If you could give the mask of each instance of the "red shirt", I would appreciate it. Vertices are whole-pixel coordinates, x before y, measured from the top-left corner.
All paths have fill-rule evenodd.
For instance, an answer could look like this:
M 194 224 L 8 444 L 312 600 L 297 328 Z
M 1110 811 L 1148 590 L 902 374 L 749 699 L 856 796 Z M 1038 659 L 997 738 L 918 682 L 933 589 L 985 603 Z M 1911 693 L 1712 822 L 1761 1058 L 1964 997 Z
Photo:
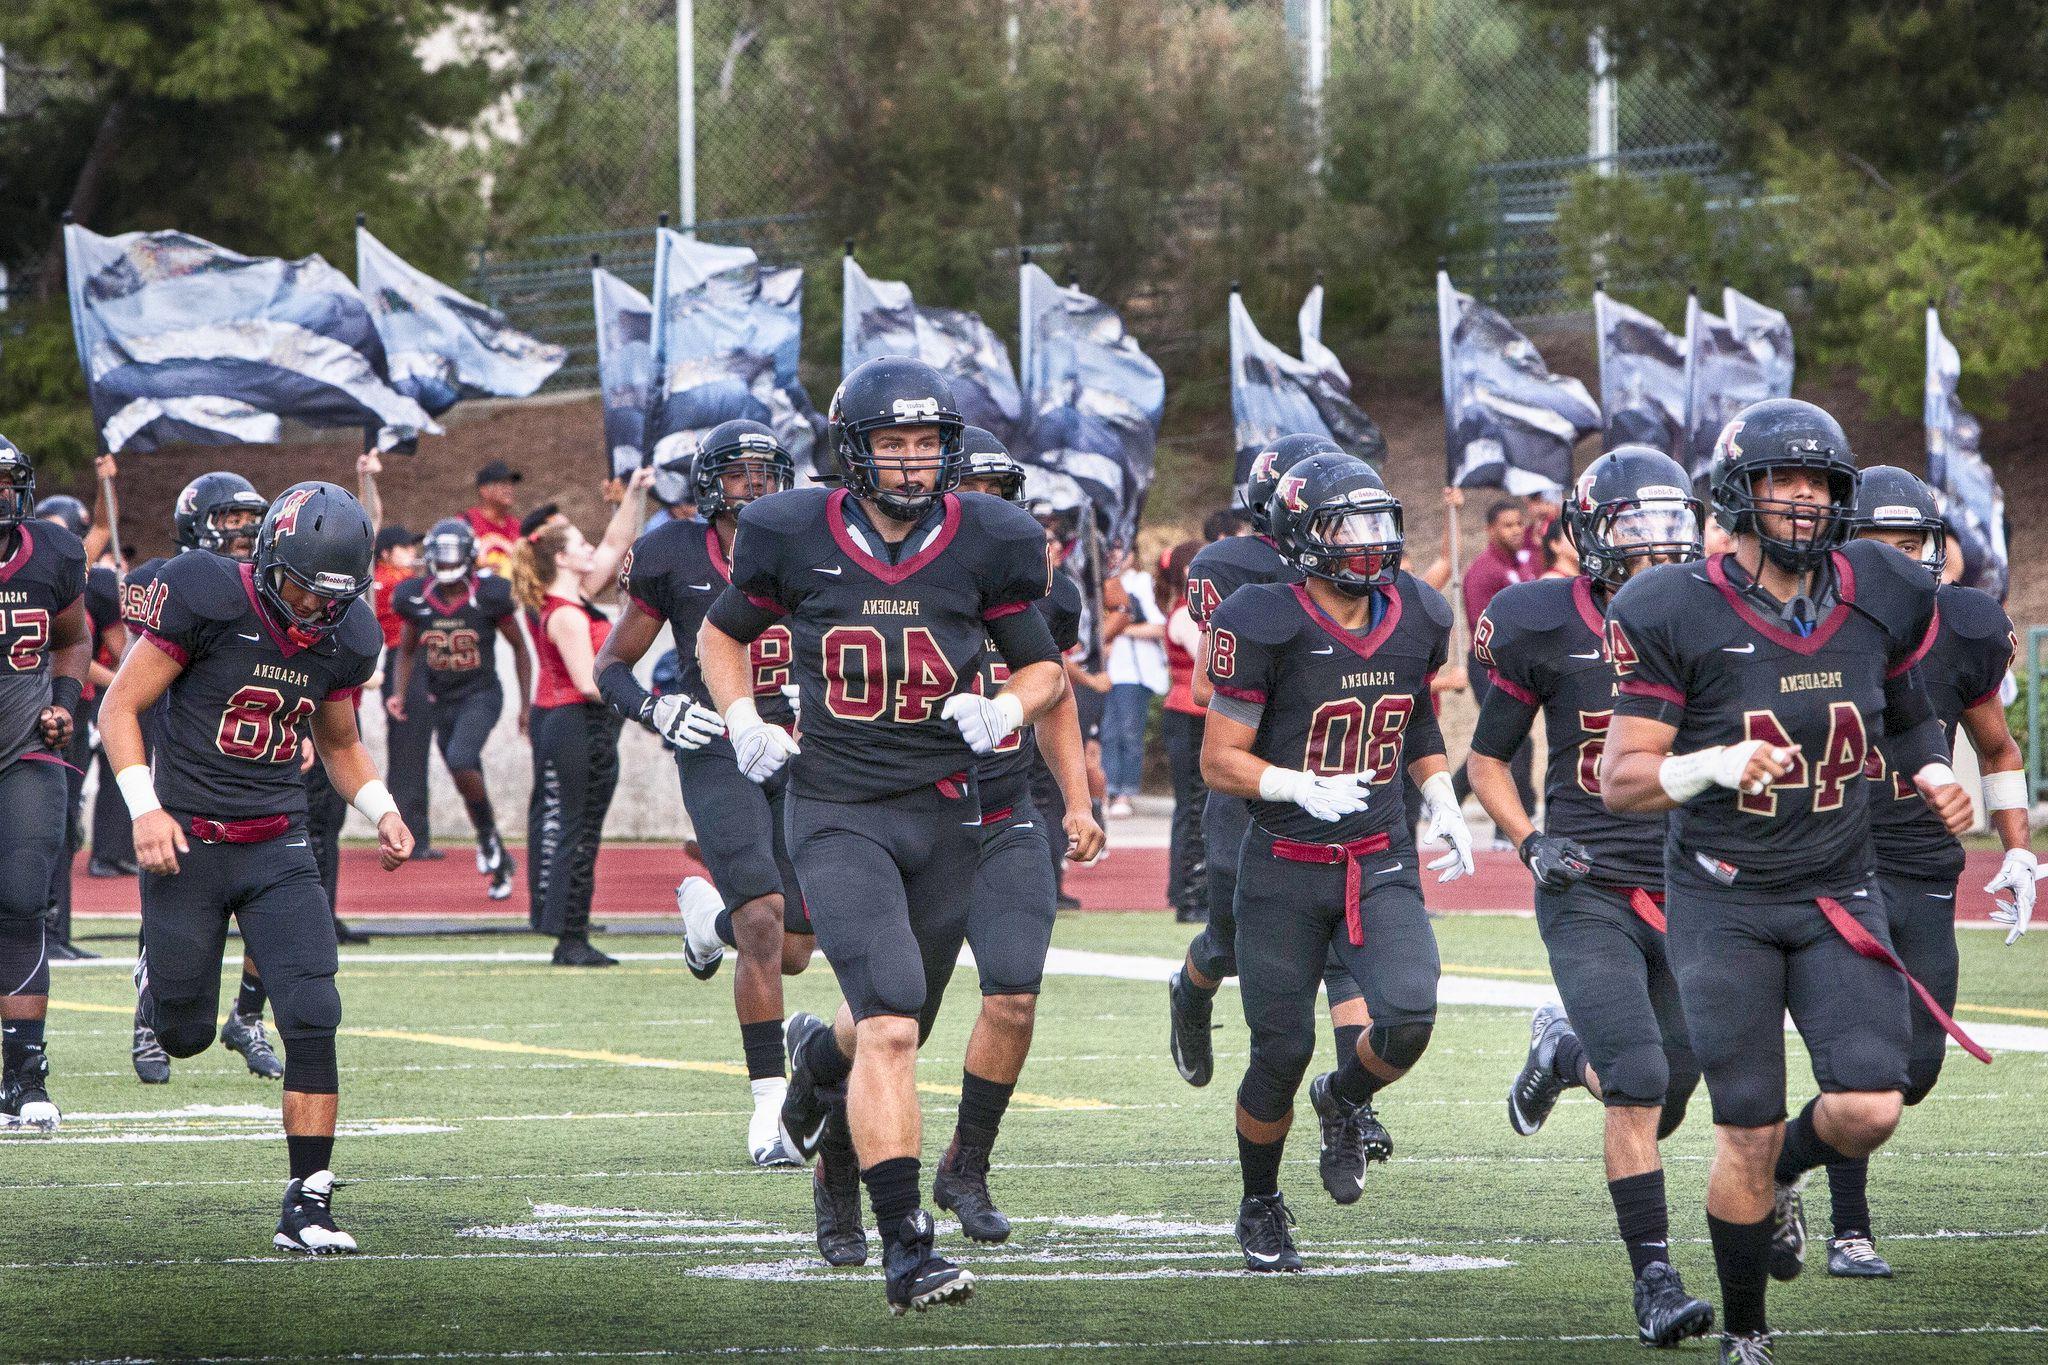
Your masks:
M 1528 581 L 1541 575 L 1540 561 L 1535 569 L 1523 566 L 1515 554 L 1502 552 L 1495 543 L 1489 541 L 1486 547 L 1465 572 L 1463 586 L 1468 628 L 1473 627 L 1494 596 L 1509 584 Z
M 462 515 L 476 536 L 478 565 L 485 570 L 502 575 L 510 575 L 510 552 L 520 537 L 520 518 L 510 515 L 499 517 L 480 505 L 466 510 Z
M 1184 601 L 1175 610 L 1169 620 L 1169 627 L 1164 640 L 1170 686 L 1162 706 L 1167 710 L 1182 714 L 1201 716 L 1206 714 L 1205 708 L 1193 701 L 1191 689 L 1195 660 L 1193 654 L 1181 645 L 1175 637 L 1173 626 L 1187 609 Z
M 612 623 L 602 611 L 589 603 L 550 595 L 545 598 L 540 615 L 528 618 L 539 668 L 533 705 L 542 708 L 584 704 L 587 700 L 570 678 L 560 651 L 548 633 L 547 624 L 556 611 L 566 608 L 586 613 L 593 654 L 602 648 Z
M 392 599 L 397 587 L 411 577 L 414 573 L 391 565 L 380 563 L 373 568 L 373 606 L 387 649 L 399 646 L 402 635 L 403 621 L 392 608 Z

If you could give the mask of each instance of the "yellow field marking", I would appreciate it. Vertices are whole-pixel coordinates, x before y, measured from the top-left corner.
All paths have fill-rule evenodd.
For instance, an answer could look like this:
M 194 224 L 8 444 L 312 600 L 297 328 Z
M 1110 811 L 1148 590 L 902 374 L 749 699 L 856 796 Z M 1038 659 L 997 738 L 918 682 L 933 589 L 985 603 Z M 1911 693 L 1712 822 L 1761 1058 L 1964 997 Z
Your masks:
M 2002 1007 L 1959 1002 L 1956 1008 L 1962 1010 L 2024 1018 L 2048 1020 L 2048 1010 L 2018 1007 Z
M 1449 963 L 1444 963 L 1441 970 L 1449 973 L 1516 977 L 1538 979 L 1548 979 L 1551 974 L 1547 969 L 1526 969 L 1506 967 L 1486 967 Z
M 133 1015 L 134 1005 L 119 1006 L 49 999 L 48 1008 L 55 1010 L 70 1010 L 88 1012 Z

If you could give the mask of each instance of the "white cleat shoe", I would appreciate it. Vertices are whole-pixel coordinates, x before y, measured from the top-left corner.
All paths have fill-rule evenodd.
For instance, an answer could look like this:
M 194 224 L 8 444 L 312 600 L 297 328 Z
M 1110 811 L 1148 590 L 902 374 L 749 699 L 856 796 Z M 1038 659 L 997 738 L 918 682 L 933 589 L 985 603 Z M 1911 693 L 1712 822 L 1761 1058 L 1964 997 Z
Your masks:
M 752 1081 L 754 1108 L 748 1127 L 748 1148 L 754 1164 L 760 1168 L 801 1167 L 803 1163 L 783 1142 L 780 1131 L 780 1115 L 787 1089 L 787 1081 L 779 1076 Z
M 323 1170 L 303 1179 L 290 1181 L 284 1197 L 280 1221 L 272 1243 L 277 1249 L 309 1255 L 347 1254 L 358 1251 L 355 1239 L 335 1226 L 330 1202 L 336 1181 L 331 1171 Z
M 685 930 L 685 964 L 698 980 L 708 980 L 716 973 L 727 949 L 717 934 L 717 917 L 726 908 L 716 889 L 705 878 L 690 876 L 676 887 L 676 900 Z

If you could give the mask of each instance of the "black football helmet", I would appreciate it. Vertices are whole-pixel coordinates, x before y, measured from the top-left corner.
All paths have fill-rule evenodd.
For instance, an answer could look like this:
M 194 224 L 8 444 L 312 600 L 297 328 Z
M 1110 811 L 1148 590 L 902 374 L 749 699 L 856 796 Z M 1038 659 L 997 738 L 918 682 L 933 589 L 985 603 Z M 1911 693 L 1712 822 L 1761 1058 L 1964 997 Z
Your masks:
M 773 485 L 767 492 L 788 491 L 795 483 L 795 462 L 770 427 L 754 420 L 736 419 L 718 425 L 707 434 L 693 462 L 690 478 L 698 514 L 708 520 L 724 512 L 738 513 L 754 496 L 731 498 L 724 491 L 722 475 L 748 464 L 766 465 Z
M 1034 465 L 1026 468 L 1022 498 L 1024 506 L 1062 547 L 1063 557 L 1071 556 L 1082 534 L 1085 518 L 1090 514 L 1091 504 L 1085 492 L 1072 477 L 1064 473 Z
M 91 512 L 81 500 L 70 495 L 60 494 L 37 499 L 35 506 L 37 519 L 53 521 L 64 526 L 74 534 L 82 539 L 90 528 Z
M 369 517 L 354 497 L 336 484 L 308 480 L 290 487 L 270 506 L 256 536 L 254 576 L 258 594 L 279 627 L 301 646 L 313 644 L 339 627 L 350 605 L 373 585 L 374 534 Z M 318 599 L 312 611 L 302 614 L 287 601 L 281 590 L 286 582 Z
M 1277 536 L 1268 514 L 1270 500 L 1280 477 L 1302 461 L 1317 455 L 1346 453 L 1336 443 L 1325 437 L 1306 434 L 1293 434 L 1280 438 L 1255 456 L 1248 472 L 1243 492 L 1244 505 L 1258 533 Z
M 1756 534 L 1768 560 L 1789 572 L 1805 572 L 1818 566 L 1846 538 L 1857 497 L 1858 475 L 1850 445 L 1839 423 L 1821 407 L 1796 399 L 1771 399 L 1748 406 L 1727 424 L 1716 440 L 1709 474 L 1710 496 L 1718 523 L 1732 535 Z M 1831 504 L 1811 505 L 1756 492 L 1753 481 L 1781 469 L 1807 469 L 1823 474 L 1830 492 Z M 1763 532 L 1761 514 L 1800 517 L 1789 537 L 1778 537 Z
M 0 436 L 0 528 L 13 528 L 34 517 L 36 504 L 34 470 L 28 456 L 4 436 Z
M 1022 505 L 1025 501 L 1026 470 L 995 435 L 983 428 L 970 425 L 963 428 L 961 452 L 963 459 L 962 479 L 985 479 L 995 482 L 994 495 L 1006 501 Z
M 963 464 L 959 454 L 964 423 L 956 407 L 949 381 L 937 369 L 910 358 L 891 356 L 866 361 L 846 376 L 834 396 L 828 416 L 830 434 L 845 484 L 857 497 L 874 502 L 889 516 L 913 522 L 922 518 L 943 496 L 957 487 Z M 942 448 L 937 460 L 890 463 L 914 477 L 909 487 L 883 490 L 871 444 L 873 435 L 889 428 L 936 426 Z
M 1297 463 L 1279 477 L 1268 505 L 1273 538 L 1289 561 L 1307 575 L 1326 580 L 1354 597 L 1393 585 L 1402 565 L 1404 542 L 1402 507 L 1367 463 L 1340 451 L 1313 455 Z
M 1579 477 L 1562 510 L 1561 521 L 1587 576 L 1609 588 L 1618 588 L 1642 561 L 1692 562 L 1702 557 L 1702 510 L 1683 468 L 1666 454 L 1646 445 L 1624 444 L 1597 458 Z
M 461 582 L 471 574 L 475 567 L 476 543 L 474 534 L 469 524 L 458 518 L 446 518 L 434 524 L 424 539 L 423 554 L 425 565 L 436 582 L 450 584 Z
M 1851 525 L 1852 536 L 1918 531 L 1922 537 L 1920 553 L 1913 557 L 1939 581 L 1947 558 L 1948 533 L 1935 494 L 1923 480 L 1901 467 L 1879 465 L 1862 470 Z
M 202 549 L 247 562 L 253 555 L 257 529 L 254 523 L 245 529 L 225 530 L 218 521 L 231 512 L 253 512 L 260 520 L 270 506 L 245 477 L 231 472 L 215 471 L 197 477 L 182 489 L 174 506 L 174 521 L 177 544 L 181 550 Z

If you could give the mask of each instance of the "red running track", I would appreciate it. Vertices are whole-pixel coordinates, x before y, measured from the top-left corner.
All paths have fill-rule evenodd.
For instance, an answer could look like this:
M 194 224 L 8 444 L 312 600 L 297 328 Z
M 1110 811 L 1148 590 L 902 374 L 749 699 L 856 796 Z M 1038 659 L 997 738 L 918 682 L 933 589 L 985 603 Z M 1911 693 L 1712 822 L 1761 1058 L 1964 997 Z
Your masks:
M 451 847 L 442 861 L 412 863 L 392 874 L 380 871 L 373 849 L 352 847 L 343 851 L 340 911 L 346 917 L 386 915 L 413 917 L 487 916 L 525 919 L 527 907 L 523 872 L 512 899 L 489 902 L 469 847 Z M 600 917 L 674 915 L 673 888 L 683 876 L 703 870 L 674 845 L 615 845 L 600 853 L 594 913 Z M 1070 870 L 1066 886 L 1088 910 L 1121 911 L 1163 909 L 1168 852 L 1161 847 L 1118 850 L 1097 866 Z M 1432 910 L 1466 912 L 1528 910 L 1531 906 L 1529 875 L 1512 853 L 1478 852 L 1476 875 L 1442 886 L 1425 880 L 1425 899 Z M 95 879 L 85 875 L 85 856 L 80 855 L 74 885 L 74 913 L 82 915 L 136 915 L 140 909 L 134 878 Z M 1984 920 L 1993 902 L 1980 888 L 1996 874 L 2001 858 L 1995 851 L 1971 851 L 1957 899 L 1959 919 Z

